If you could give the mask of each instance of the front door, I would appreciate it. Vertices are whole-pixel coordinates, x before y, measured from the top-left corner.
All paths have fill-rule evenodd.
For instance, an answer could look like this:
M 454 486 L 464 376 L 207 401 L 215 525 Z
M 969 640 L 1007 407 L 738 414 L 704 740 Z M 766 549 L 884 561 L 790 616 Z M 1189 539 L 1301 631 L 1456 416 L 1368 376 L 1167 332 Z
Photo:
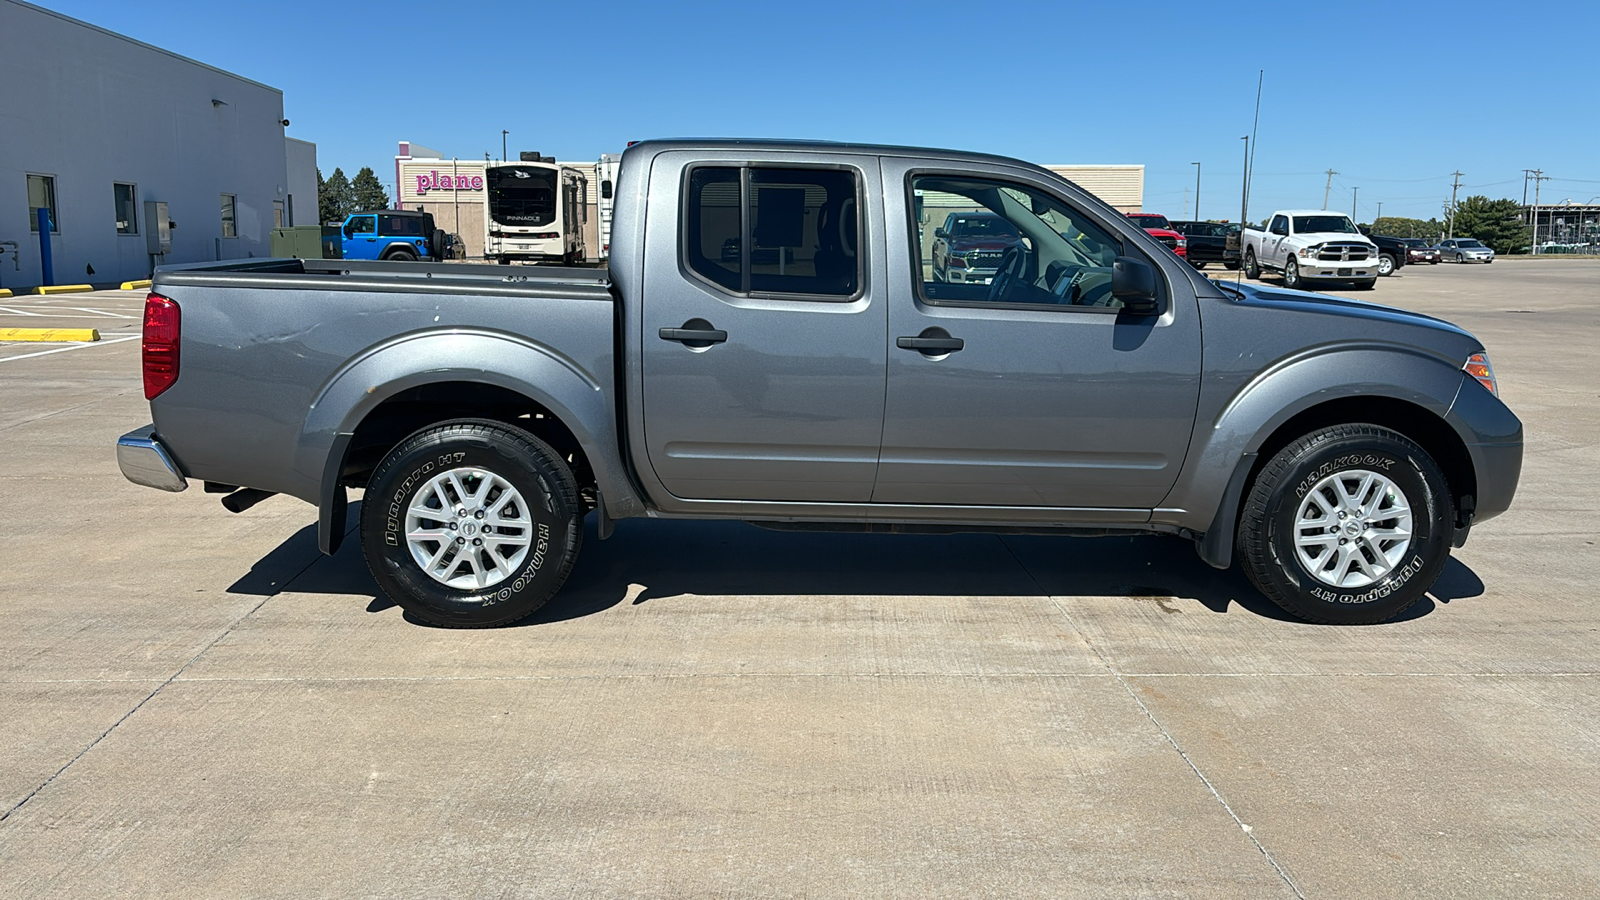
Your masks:
M 1021 241 L 1007 252 L 989 285 L 936 282 L 921 263 L 891 267 L 886 420 L 873 503 L 1148 510 L 1159 505 L 1181 470 L 1195 417 L 1200 373 L 1200 333 L 1194 290 L 1185 280 L 1160 278 L 1166 307 L 1162 316 L 1126 316 L 1111 293 L 1111 264 L 1120 254 L 1157 262 L 1103 214 L 1090 215 L 1068 187 L 1029 173 L 995 167 L 985 174 L 918 167 L 915 160 L 883 160 L 883 181 L 889 217 L 905 222 L 913 248 L 922 231 L 914 226 L 913 190 L 921 193 L 927 216 L 953 211 L 999 215 L 1009 221 Z
M 349 218 L 344 226 L 343 254 L 345 259 L 374 260 L 378 257 L 376 223 L 374 215 L 360 215 Z
M 642 341 L 644 436 L 650 468 L 671 496 L 662 502 L 668 509 L 681 500 L 868 502 L 876 469 L 884 399 L 886 321 L 881 280 L 874 276 L 865 222 L 882 211 L 865 187 L 879 181 L 875 157 L 828 168 L 802 168 L 737 158 L 724 163 L 693 163 L 683 154 L 669 152 L 654 159 L 643 291 Z

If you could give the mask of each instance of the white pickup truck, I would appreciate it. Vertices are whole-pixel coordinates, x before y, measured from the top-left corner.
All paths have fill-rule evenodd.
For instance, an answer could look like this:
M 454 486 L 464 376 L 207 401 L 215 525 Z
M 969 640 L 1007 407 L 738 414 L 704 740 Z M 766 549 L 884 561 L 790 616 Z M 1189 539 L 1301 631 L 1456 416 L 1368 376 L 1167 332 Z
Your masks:
M 1274 213 L 1265 231 L 1250 227 L 1243 230 L 1243 262 L 1246 276 L 1255 280 L 1264 271 L 1281 272 L 1285 287 L 1301 290 L 1307 282 L 1332 281 L 1352 282 L 1360 289 L 1373 289 L 1378 275 L 1379 252 L 1377 246 L 1361 233 L 1347 215 L 1325 210 L 1284 210 Z

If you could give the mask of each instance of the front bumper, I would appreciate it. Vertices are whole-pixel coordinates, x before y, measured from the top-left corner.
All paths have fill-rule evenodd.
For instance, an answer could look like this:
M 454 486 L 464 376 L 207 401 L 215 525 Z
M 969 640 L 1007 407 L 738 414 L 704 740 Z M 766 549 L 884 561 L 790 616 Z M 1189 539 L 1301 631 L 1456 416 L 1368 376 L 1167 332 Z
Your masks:
M 947 280 L 952 283 L 987 285 L 991 282 L 998 269 L 954 268 L 949 268 L 946 273 Z
M 1378 276 L 1376 257 L 1358 262 L 1326 262 L 1309 259 L 1297 259 L 1300 277 L 1304 280 L 1361 280 Z
M 125 478 L 136 484 L 172 492 L 180 492 L 189 487 L 186 478 L 170 454 L 155 435 L 152 424 L 123 435 L 118 439 L 116 449 L 118 465 Z

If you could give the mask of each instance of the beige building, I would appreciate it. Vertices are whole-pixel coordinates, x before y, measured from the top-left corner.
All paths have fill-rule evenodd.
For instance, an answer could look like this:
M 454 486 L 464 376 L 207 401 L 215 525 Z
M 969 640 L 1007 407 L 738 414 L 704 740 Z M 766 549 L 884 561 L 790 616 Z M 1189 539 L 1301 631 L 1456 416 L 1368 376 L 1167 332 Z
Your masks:
M 1124 213 L 1142 211 L 1144 169 L 1142 165 L 1050 165 L 1045 168 L 1071 181 Z
M 431 212 L 437 227 L 460 236 L 468 260 L 481 260 L 485 250 L 487 206 L 485 184 L 485 160 L 444 158 L 439 152 L 408 141 L 400 141 L 395 160 L 396 208 Z M 558 164 L 576 169 L 587 181 L 586 219 L 584 225 L 584 240 L 589 258 L 597 258 L 599 245 L 598 189 L 595 176 L 596 162 L 562 162 Z

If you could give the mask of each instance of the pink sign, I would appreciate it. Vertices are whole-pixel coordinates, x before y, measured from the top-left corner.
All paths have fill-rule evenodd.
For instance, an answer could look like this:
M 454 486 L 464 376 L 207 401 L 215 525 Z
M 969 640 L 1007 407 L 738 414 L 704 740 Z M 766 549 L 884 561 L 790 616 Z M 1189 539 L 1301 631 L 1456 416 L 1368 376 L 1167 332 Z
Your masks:
M 416 194 L 425 196 L 429 191 L 440 190 L 461 191 L 465 190 L 480 191 L 484 189 L 484 180 L 482 176 L 474 176 L 442 174 L 435 170 L 428 174 L 416 176 Z

